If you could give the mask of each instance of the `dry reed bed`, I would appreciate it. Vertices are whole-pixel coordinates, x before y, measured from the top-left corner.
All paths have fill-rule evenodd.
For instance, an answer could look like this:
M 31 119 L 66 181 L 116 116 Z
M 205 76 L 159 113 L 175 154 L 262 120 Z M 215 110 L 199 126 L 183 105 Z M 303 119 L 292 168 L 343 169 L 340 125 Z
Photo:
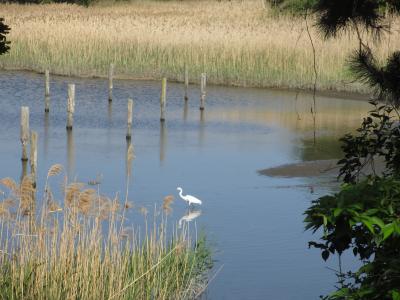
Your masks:
M 158 78 L 165 76 L 172 80 L 182 81 L 184 63 L 189 65 L 191 81 L 199 81 L 200 72 L 208 72 L 208 82 L 218 84 L 265 87 L 311 88 L 312 79 L 312 50 L 306 33 L 304 19 L 286 16 L 274 17 L 257 0 L 241 1 L 210 1 L 166 2 L 141 1 L 110 6 L 95 6 L 87 8 L 71 5 L 58 4 L 40 5 L 14 5 L 0 4 L 1 13 L 12 28 L 10 39 L 13 43 L 11 53 L 0 58 L 0 66 L 9 69 L 26 69 L 38 71 L 50 68 L 52 72 L 65 75 L 106 76 L 109 63 L 115 62 L 119 77 L 138 78 Z M 324 41 L 312 27 L 312 34 L 316 46 L 319 77 L 317 88 L 327 90 L 365 91 L 364 87 L 353 83 L 344 66 L 346 57 L 356 46 L 356 41 L 351 34 L 336 40 Z M 384 58 L 389 51 L 400 48 L 399 25 L 397 19 L 390 42 L 385 37 L 375 46 L 380 58 Z
M 171 197 L 167 197 L 164 202 L 165 212 L 158 212 L 161 216 L 147 219 L 147 210 L 142 209 L 145 219 L 146 226 L 141 237 L 138 229 L 124 224 L 125 210 L 129 208 L 128 204 L 121 205 L 117 198 L 113 199 L 102 196 L 94 189 L 88 188 L 82 183 L 64 183 L 62 188 L 64 196 L 63 205 L 55 199 L 46 182 L 42 210 L 35 210 L 35 197 L 36 193 L 31 176 L 25 176 L 20 185 L 9 178 L 1 179 L 0 184 L 2 190 L 0 202 L 0 299 L 186 299 L 194 297 L 205 288 L 205 275 L 211 263 L 209 250 L 205 247 L 203 238 L 198 240 L 194 249 L 187 226 L 180 230 L 174 228 L 172 236 L 168 239 L 167 228 L 167 215 L 171 208 Z M 49 170 L 48 179 L 60 173 L 61 166 L 55 165 Z

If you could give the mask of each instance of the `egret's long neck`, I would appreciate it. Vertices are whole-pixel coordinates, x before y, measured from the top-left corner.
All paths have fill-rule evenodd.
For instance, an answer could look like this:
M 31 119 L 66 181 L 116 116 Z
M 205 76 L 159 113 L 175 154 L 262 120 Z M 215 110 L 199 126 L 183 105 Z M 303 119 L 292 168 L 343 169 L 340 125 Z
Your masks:
M 180 197 L 184 198 L 182 197 L 184 197 L 182 193 L 182 189 L 180 189 L 179 193 Z

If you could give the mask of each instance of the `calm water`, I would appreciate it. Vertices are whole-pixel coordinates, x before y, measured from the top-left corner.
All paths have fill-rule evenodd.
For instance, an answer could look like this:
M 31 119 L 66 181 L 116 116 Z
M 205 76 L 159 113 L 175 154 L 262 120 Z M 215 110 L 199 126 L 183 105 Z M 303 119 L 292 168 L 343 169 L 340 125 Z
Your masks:
M 310 112 L 312 100 L 310 95 L 268 90 L 218 87 L 208 87 L 206 109 L 202 115 L 199 111 L 199 91 L 197 86 L 190 86 L 190 101 L 184 106 L 182 84 L 168 84 L 167 120 L 164 126 L 159 125 L 159 101 L 160 85 L 156 82 L 118 81 L 114 83 L 114 101 L 109 106 L 106 80 L 51 77 L 51 112 L 45 118 L 43 96 L 43 77 L 35 74 L 3 71 L 0 75 L 0 178 L 8 176 L 17 179 L 21 176 L 19 129 L 20 105 L 30 106 L 31 128 L 39 133 L 38 153 L 39 179 L 43 179 L 52 163 L 62 163 L 69 177 L 85 182 L 95 179 L 97 174 L 102 174 L 101 192 L 113 196 L 116 192 L 125 193 L 126 109 L 128 96 L 134 98 L 133 142 L 136 156 L 132 168 L 133 177 L 129 186 L 131 199 L 137 207 L 144 206 L 150 210 L 168 194 L 177 196 L 176 187 L 182 185 L 184 192 L 203 199 L 202 214 L 195 221 L 198 229 L 204 229 L 215 251 L 216 269 L 223 265 L 222 270 L 212 282 L 207 293 L 207 299 L 318 299 L 318 296 L 332 290 L 336 277 L 327 267 L 338 268 L 335 259 L 324 263 L 316 250 L 308 249 L 307 242 L 312 239 L 311 234 L 303 230 L 303 212 L 314 198 L 333 190 L 332 178 L 271 178 L 258 175 L 257 170 L 289 163 L 307 160 L 335 158 L 340 155 L 337 137 L 357 126 L 362 116 L 369 108 L 366 102 L 317 97 L 317 144 L 313 143 L 313 124 Z M 68 135 L 65 130 L 67 83 L 76 83 L 76 108 L 73 133 Z M 186 211 L 185 203 L 177 199 L 173 206 L 172 220 L 178 221 Z M 344 267 L 352 267 L 351 257 L 344 257 Z M 310 186 L 314 187 L 314 193 L 310 194 Z

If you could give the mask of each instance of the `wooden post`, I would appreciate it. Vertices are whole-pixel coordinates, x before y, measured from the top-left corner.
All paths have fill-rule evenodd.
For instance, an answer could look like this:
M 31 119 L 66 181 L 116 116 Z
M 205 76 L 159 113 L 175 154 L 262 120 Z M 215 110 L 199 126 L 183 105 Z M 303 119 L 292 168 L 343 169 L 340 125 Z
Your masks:
M 189 82 L 188 69 L 186 63 L 185 65 L 185 72 L 184 76 L 185 90 L 184 100 L 187 101 L 189 99 L 188 96 L 188 90 Z
M 111 102 L 113 98 L 113 84 L 114 68 L 114 64 L 110 64 L 109 73 L 109 93 L 108 100 Z
M 67 110 L 67 122 L 66 129 L 68 130 L 72 130 L 73 126 L 73 116 L 75 108 L 75 84 L 69 84 L 68 87 L 68 91 Z
M 167 84 L 167 80 L 168 79 L 164 78 L 162 80 L 162 85 L 160 101 L 160 111 L 161 109 L 160 121 L 163 122 L 165 121 L 165 117 L 166 99 L 166 94 Z
M 45 70 L 45 112 L 49 112 L 50 106 L 50 79 L 49 70 Z
M 33 182 L 34 187 L 36 187 L 36 182 L 37 164 L 37 139 L 38 137 L 37 132 L 33 131 L 31 131 L 30 142 L 30 165 Z
M 20 137 L 22 145 L 22 155 L 21 159 L 26 162 L 28 159 L 27 147 L 29 140 L 30 135 L 29 134 L 29 107 L 21 107 L 21 112 L 20 133 Z
M 202 73 L 201 76 L 201 91 L 200 106 L 200 110 L 204 110 L 205 106 L 206 90 L 206 73 Z
M 128 103 L 127 120 L 127 130 L 126 139 L 129 140 L 131 139 L 132 133 L 132 129 L 133 111 L 133 101 L 132 99 L 128 99 Z
M 267 8 L 266 1 L 265 0 L 261 0 L 262 3 L 261 4 L 263 9 L 266 9 Z

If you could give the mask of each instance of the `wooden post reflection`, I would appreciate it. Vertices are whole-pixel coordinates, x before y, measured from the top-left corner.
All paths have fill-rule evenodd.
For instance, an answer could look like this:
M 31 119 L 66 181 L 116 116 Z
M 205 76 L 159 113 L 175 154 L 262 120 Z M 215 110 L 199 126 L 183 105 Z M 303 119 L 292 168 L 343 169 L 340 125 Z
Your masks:
M 67 176 L 69 180 L 72 180 L 73 172 L 74 172 L 75 160 L 75 152 L 74 139 L 73 132 L 72 130 L 68 130 L 67 133 Z
M 27 176 L 28 161 L 26 160 L 20 160 L 22 161 L 22 165 L 21 172 L 20 182 L 22 182 L 23 178 Z
M 112 122 L 112 101 L 109 101 L 108 104 L 107 114 L 109 123 L 109 126 L 111 126 Z
M 188 101 L 185 101 L 184 103 L 183 118 L 184 121 L 187 121 L 188 113 Z
M 131 176 L 132 166 L 132 162 L 134 158 L 134 147 L 130 140 L 127 140 L 126 149 L 126 176 L 127 186 L 128 186 Z
M 43 142 L 43 146 L 44 156 L 47 157 L 48 152 L 49 134 L 49 114 L 45 113 L 47 114 L 44 114 L 44 127 Z
M 199 134 L 199 141 L 200 145 L 202 145 L 204 141 L 205 131 L 205 112 L 204 110 L 200 110 L 200 117 Z
M 160 140 L 159 144 L 160 150 L 160 161 L 161 163 L 164 161 L 165 157 L 166 145 L 166 141 L 167 137 L 166 136 L 166 125 L 163 121 L 161 124 L 160 122 Z

